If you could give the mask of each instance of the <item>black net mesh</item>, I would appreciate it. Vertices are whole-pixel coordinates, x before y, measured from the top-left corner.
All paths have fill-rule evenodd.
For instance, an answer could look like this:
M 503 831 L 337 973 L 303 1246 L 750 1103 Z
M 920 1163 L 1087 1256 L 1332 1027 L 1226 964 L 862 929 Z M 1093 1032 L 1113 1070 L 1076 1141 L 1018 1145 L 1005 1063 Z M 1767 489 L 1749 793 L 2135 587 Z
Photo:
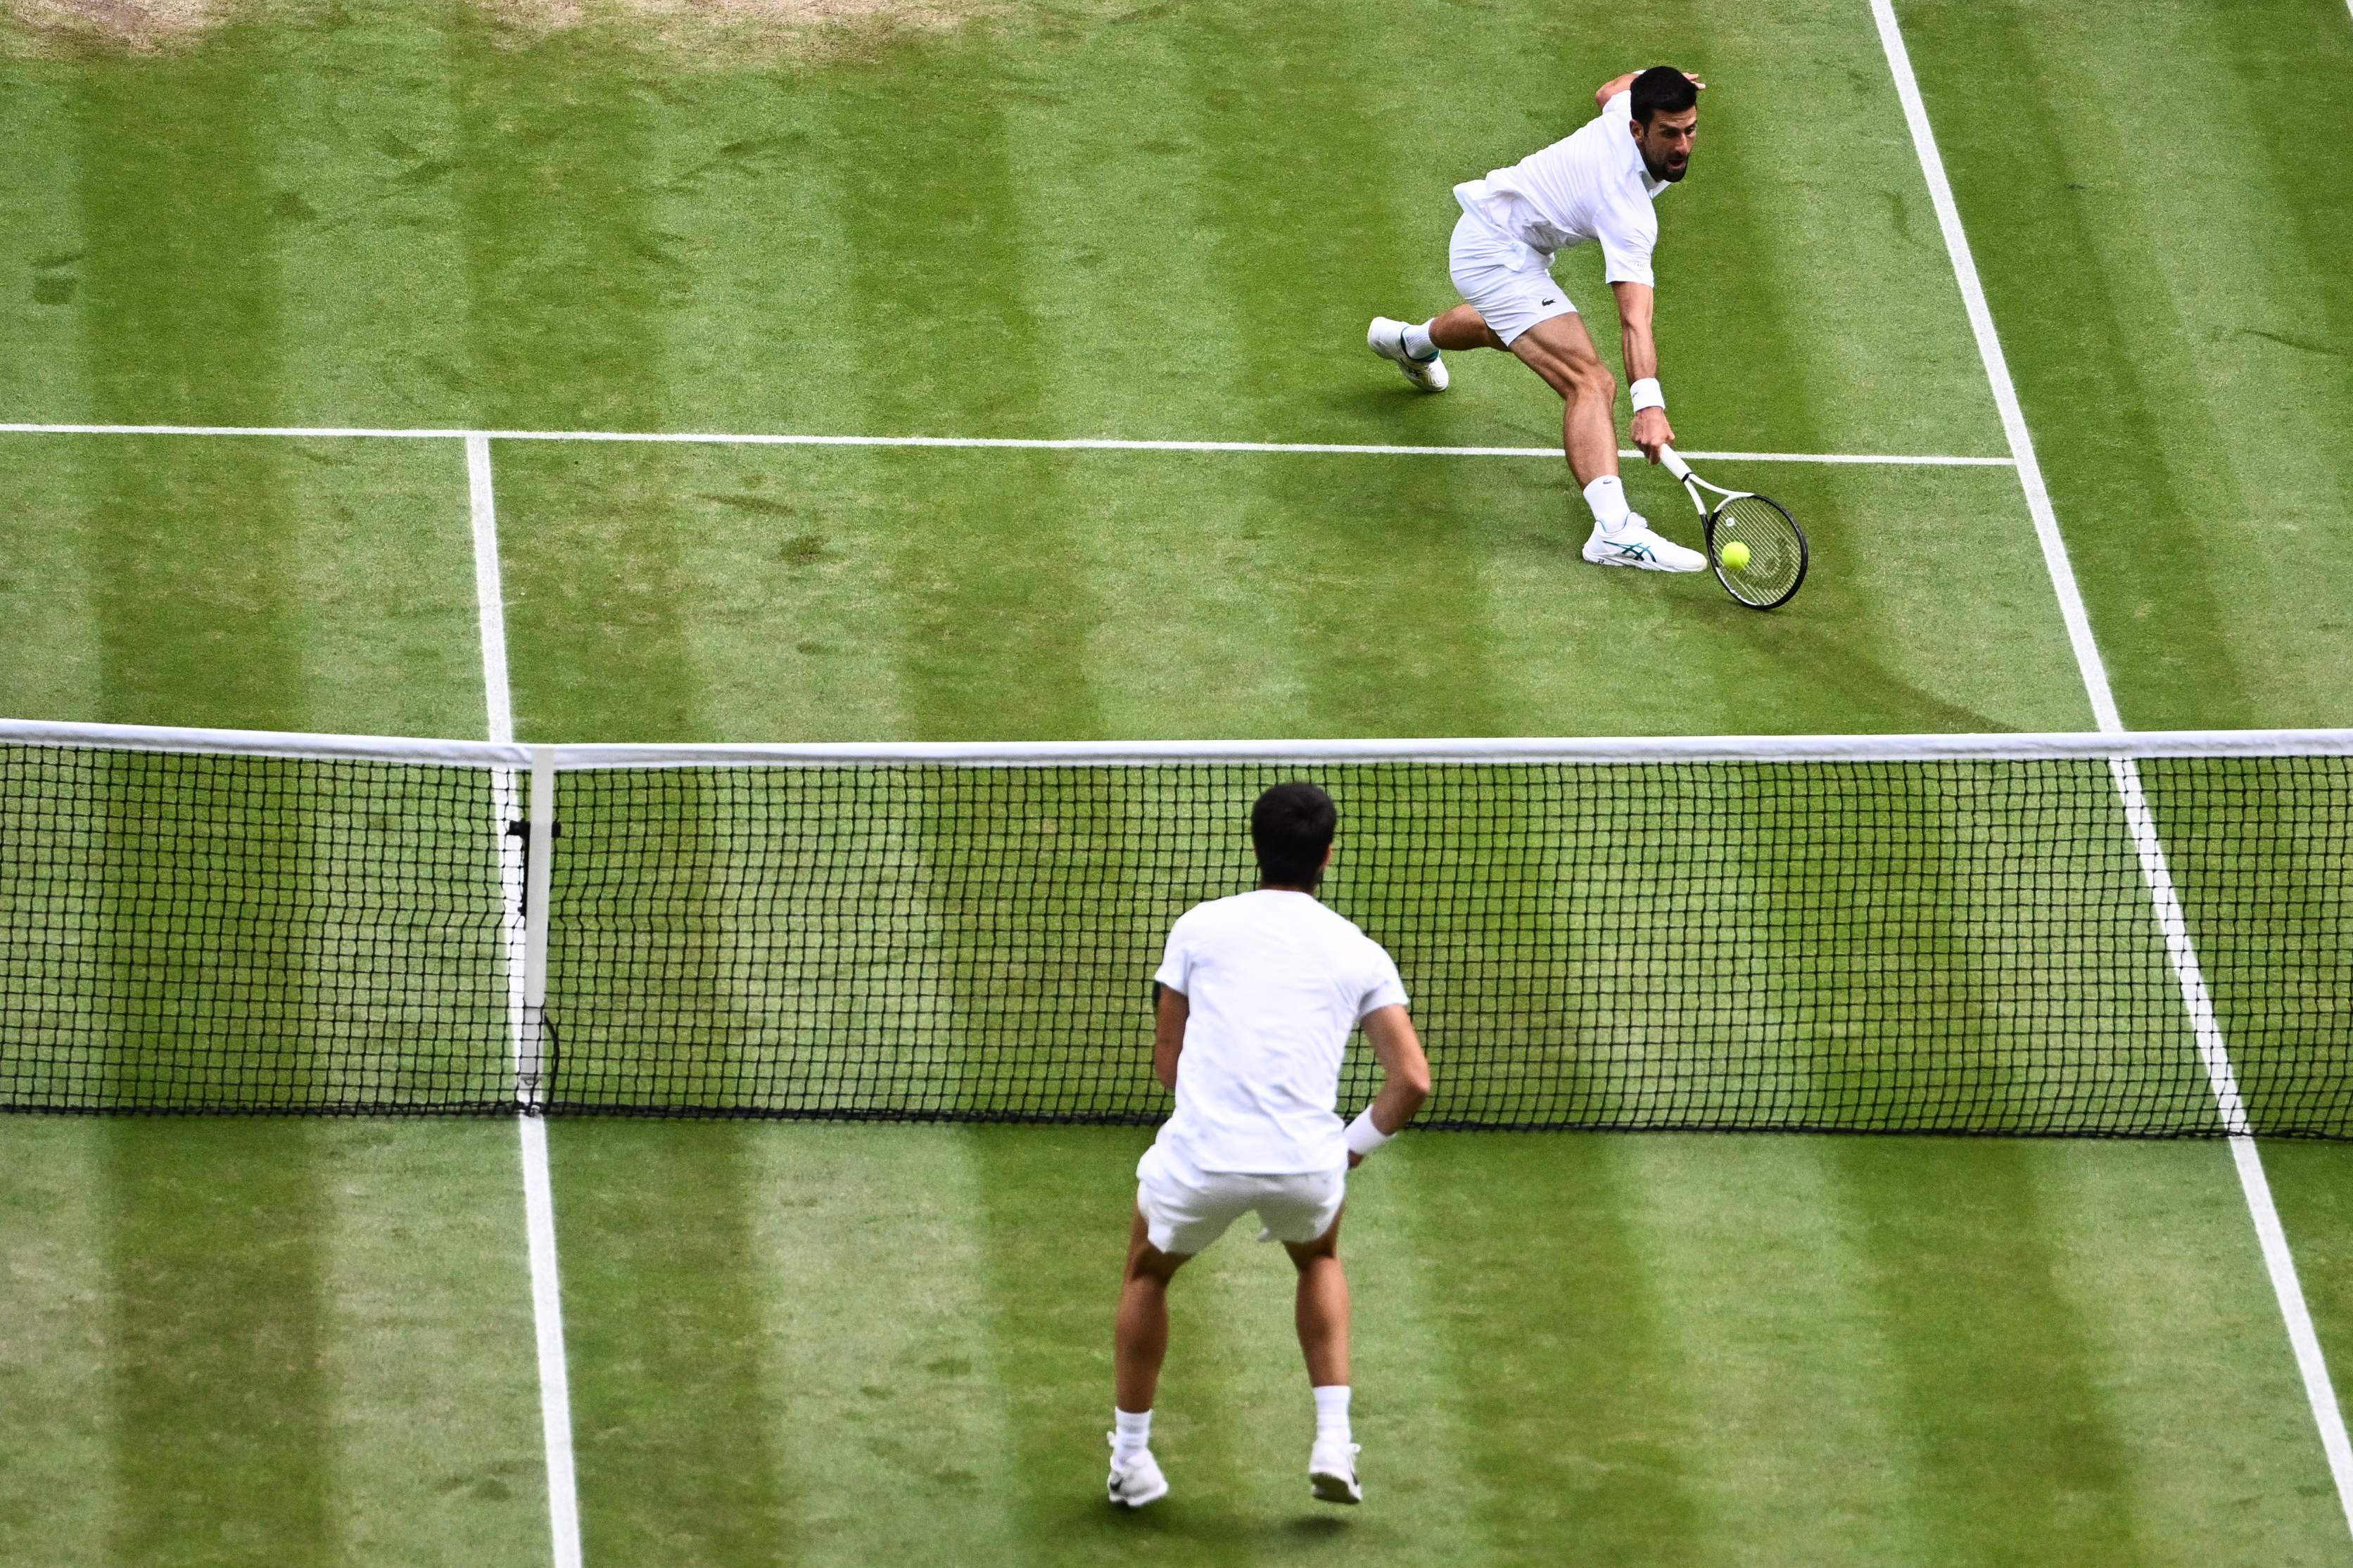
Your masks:
M 0 745 L 0 1104 L 17 1109 L 261 1111 L 458 1111 L 511 1110 L 514 1100 L 499 822 L 491 773 L 483 769 Z
M 1772 1129 L 2176 1135 L 2224 1131 L 2112 766 L 2104 761 L 1722 763 L 672 767 L 564 773 L 551 876 L 546 1110 L 612 1113 L 1148 1122 L 1168 1103 L 1150 1074 L 1149 977 L 1169 923 L 1191 903 L 1250 887 L 1246 812 L 1266 783 L 1313 775 L 1341 802 L 1342 845 L 1323 894 L 1398 957 L 1435 1070 L 1429 1122 L 1463 1127 Z M 0 879 L 0 1094 L 19 1108 L 512 1111 L 512 807 L 488 770 L 0 748 L 11 851 Z M 2353 760 L 2232 757 L 2137 764 L 2253 1129 L 2271 1133 L 2353 1137 L 2353 908 L 2347 896 Z M 1360 1047 L 1351 1053 L 1343 1107 L 1369 1097 L 1376 1077 Z

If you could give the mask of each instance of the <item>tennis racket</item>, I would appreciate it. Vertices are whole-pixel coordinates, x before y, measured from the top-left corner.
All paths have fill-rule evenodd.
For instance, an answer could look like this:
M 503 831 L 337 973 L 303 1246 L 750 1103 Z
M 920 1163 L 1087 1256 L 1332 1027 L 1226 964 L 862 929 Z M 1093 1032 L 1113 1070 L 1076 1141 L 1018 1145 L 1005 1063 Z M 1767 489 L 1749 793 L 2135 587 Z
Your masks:
M 1786 603 L 1799 590 L 1809 565 L 1809 550 L 1805 533 L 1788 510 L 1771 499 L 1754 492 L 1729 490 L 1700 479 L 1672 447 L 1662 447 L 1659 461 L 1682 483 L 1703 518 L 1706 555 L 1720 583 L 1736 601 L 1758 610 L 1770 610 Z M 1746 547 L 1746 563 L 1736 567 L 1725 563 L 1723 550 L 1736 542 Z M 1719 498 L 1711 504 L 1703 490 Z

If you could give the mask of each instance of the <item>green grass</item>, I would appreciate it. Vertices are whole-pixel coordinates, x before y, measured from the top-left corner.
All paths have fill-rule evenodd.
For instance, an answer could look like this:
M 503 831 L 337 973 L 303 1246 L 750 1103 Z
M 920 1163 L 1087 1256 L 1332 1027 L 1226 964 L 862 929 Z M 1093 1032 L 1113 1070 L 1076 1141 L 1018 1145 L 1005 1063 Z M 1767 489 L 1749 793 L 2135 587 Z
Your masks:
M 2309 1432 L 2268 1414 L 2300 1404 L 2284 1354 L 2248 1354 L 2273 1310 L 2222 1152 L 2212 1147 L 1697 1139 L 1567 1140 L 1490 1134 L 1411 1140 L 1359 1175 L 1350 1220 L 1368 1508 L 1341 1518 L 1312 1508 L 1298 1478 L 1310 1415 L 1288 1324 L 1288 1268 L 1237 1235 L 1206 1256 L 1175 1289 L 1176 1342 L 1155 1432 L 1176 1489 L 1166 1507 L 1131 1518 L 1095 1500 L 1123 1184 L 1145 1135 L 1114 1131 L 606 1126 L 557 1141 L 582 1408 L 583 1528 L 592 1554 L 698 1560 L 831 1563 L 943 1549 L 972 1562 L 1422 1561 L 1444 1543 L 1471 1561 L 1518 1561 L 1572 1541 L 1578 1562 L 2118 1561 L 2334 1561 L 2343 1539 Z
M 529 1563 L 545 1561 L 545 1495 L 512 1130 L 483 1124 L 16 1120 L 3 1128 L 9 1157 L 0 1204 L 12 1245 L 0 1391 L 12 1415 L 0 1437 L 0 1552 L 14 1560 L 63 1564 L 323 1563 Z
M 1592 80 L 1669 55 L 1714 82 L 1695 174 L 1662 207 L 1661 332 L 1679 439 L 1692 448 L 2001 454 L 2001 435 L 1867 11 L 1845 0 L 1764 7 L 1701 0 L 1612 17 L 1525 3 L 1102 5 L 1089 0 L 818 58 L 691 58 L 614 23 L 534 42 L 466 8 L 407 4 L 253 18 L 160 53 L 0 47 L 0 418 L 1543 445 L 1557 405 L 1501 356 L 1460 355 L 1445 398 L 1418 398 L 1360 347 L 1363 318 L 1442 308 L 1450 187 L 1573 127 Z M 2347 1540 L 2225 1150 L 2207 1145 L 1452 1135 L 1408 1138 L 1359 1176 L 1350 1231 L 1369 1507 L 1311 1517 L 1295 1478 L 1307 1424 L 1278 1260 L 1236 1237 L 1186 1274 L 1158 1433 L 1177 1493 L 1138 1518 L 1099 1506 L 1111 1293 L 1136 1131 L 572 1123 L 553 1135 L 588 1563 L 916 1562 L 2335 1563 Z M 2015 476 L 2003 469 L 1726 468 L 1788 500 L 1815 534 L 1816 574 L 1788 610 L 1759 617 L 1699 583 L 1584 572 L 1574 500 L 1550 460 L 498 445 L 494 447 L 519 723 L 534 739 L 744 740 L 2040 730 L 2090 722 Z M 2353 33 L 2336 2 L 1904 4 L 1904 23 L 2121 708 L 2137 726 L 2345 722 L 2349 170 Z M 0 1557 L 45 1563 L 544 1563 L 548 1546 L 512 1130 L 469 1123 L 139 1122 L 0 1121 L 8 1285 L 0 1323 Z M 59 718 L 475 735 L 485 719 L 458 444 L 0 437 L 0 712 Z M 2158 768 L 2150 786 L 2209 964 L 2222 1016 L 2259 1111 L 2340 1046 L 2331 875 L 2276 831 L 2304 803 L 2283 784 L 2191 823 Z M 2353 1226 L 2341 1147 L 2264 1152 L 2340 1387 L 2353 1341 Z M 2057 965 L 1924 858 L 1878 915 L 2000 966 Z M 1883 940 L 1823 952 L 1767 921 L 1680 932 L 1653 911 L 1639 931 L 1894 986 Z M 876 833 L 876 868 L 912 876 L 971 815 L 937 806 Z M 652 955 L 645 981 L 740 1021 L 763 1001 L 741 975 L 676 976 Z M 1810 898 L 1844 847 L 1723 851 Z M 989 937 L 1011 911 L 934 899 L 914 929 Z M 2225 873 L 2303 928 L 2269 942 L 2221 899 Z M 1616 326 L 1589 255 L 1561 268 L 1610 355 Z M 333 971 L 245 954 L 287 1006 Z M 909 1002 L 915 1024 L 961 1016 L 987 976 Z M 1645 471 L 1636 503 L 1688 538 L 1680 496 Z M 796 931 L 828 963 L 857 931 Z M 2145 952 L 2110 978 L 2166 989 Z

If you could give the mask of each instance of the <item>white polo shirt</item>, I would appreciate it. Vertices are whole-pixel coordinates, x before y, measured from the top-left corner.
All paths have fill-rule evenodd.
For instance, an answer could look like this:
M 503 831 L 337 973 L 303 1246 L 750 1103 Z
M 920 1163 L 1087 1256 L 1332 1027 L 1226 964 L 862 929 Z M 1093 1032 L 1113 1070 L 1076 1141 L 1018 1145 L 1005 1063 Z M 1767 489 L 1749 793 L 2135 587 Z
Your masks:
M 1369 1012 L 1409 1000 L 1390 955 L 1353 924 L 1305 892 L 1261 889 L 1198 905 L 1175 922 L 1155 980 L 1187 997 L 1189 1009 L 1177 1075 L 1175 1111 L 1156 1141 L 1198 1171 L 1293 1173 L 1345 1169 L 1345 1126 L 1335 1108 L 1345 1043 L 1359 1021 Z
M 1568 136 L 1511 165 L 1454 187 L 1461 208 L 1504 236 L 1547 255 L 1588 240 L 1602 246 L 1606 280 L 1655 284 L 1651 260 L 1659 232 L 1652 203 L 1670 183 L 1651 179 L 1630 132 L 1630 91 L 1620 91 L 1607 101 L 1600 115 Z

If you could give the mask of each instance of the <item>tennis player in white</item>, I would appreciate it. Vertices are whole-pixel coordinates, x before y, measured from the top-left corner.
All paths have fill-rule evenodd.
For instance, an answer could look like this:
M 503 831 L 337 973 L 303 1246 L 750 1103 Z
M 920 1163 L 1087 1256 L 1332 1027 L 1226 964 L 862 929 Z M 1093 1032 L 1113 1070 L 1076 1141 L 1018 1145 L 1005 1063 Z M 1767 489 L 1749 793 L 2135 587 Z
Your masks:
M 1653 333 L 1655 198 L 1685 175 L 1696 130 L 1699 79 L 1672 67 L 1660 66 L 1614 78 L 1596 90 L 1600 117 L 1519 163 L 1454 187 L 1461 212 L 1449 248 L 1451 277 L 1466 302 L 1419 325 L 1377 316 L 1369 327 L 1367 343 L 1424 391 L 1442 391 L 1449 382 L 1440 350 L 1504 349 L 1522 359 L 1565 399 L 1564 448 L 1596 523 L 1581 554 L 1587 562 L 1658 571 L 1698 572 L 1707 564 L 1704 554 L 1668 541 L 1629 508 L 1619 473 L 1614 413 L 1615 382 L 1549 267 L 1555 252 L 1590 240 L 1599 242 L 1620 317 L 1623 364 L 1631 382 L 1632 442 L 1653 464 L 1673 438 L 1660 385 Z
M 1284 784 L 1267 790 L 1252 807 L 1251 836 L 1263 879 L 1259 890 L 1198 905 L 1175 922 L 1156 977 L 1155 1072 L 1176 1097 L 1176 1110 L 1137 1166 L 1138 1190 L 1115 1330 L 1116 1406 L 1108 1492 L 1111 1501 L 1137 1509 L 1166 1496 L 1169 1487 L 1149 1447 L 1152 1408 L 1168 1341 L 1167 1284 L 1178 1268 L 1252 1210 L 1266 1239 L 1282 1241 L 1297 1270 L 1296 1324 L 1316 1411 L 1308 1472 L 1314 1499 L 1350 1505 L 1361 1500 L 1349 1418 L 1348 1289 L 1336 1247 L 1347 1170 L 1398 1133 L 1428 1097 L 1430 1078 L 1395 963 L 1372 939 L 1319 901 L 1314 892 L 1329 861 L 1337 813 L 1327 793 L 1312 784 Z M 1360 1023 L 1384 1070 L 1383 1089 L 1354 1122 L 1345 1125 L 1335 1109 L 1345 1041 Z

